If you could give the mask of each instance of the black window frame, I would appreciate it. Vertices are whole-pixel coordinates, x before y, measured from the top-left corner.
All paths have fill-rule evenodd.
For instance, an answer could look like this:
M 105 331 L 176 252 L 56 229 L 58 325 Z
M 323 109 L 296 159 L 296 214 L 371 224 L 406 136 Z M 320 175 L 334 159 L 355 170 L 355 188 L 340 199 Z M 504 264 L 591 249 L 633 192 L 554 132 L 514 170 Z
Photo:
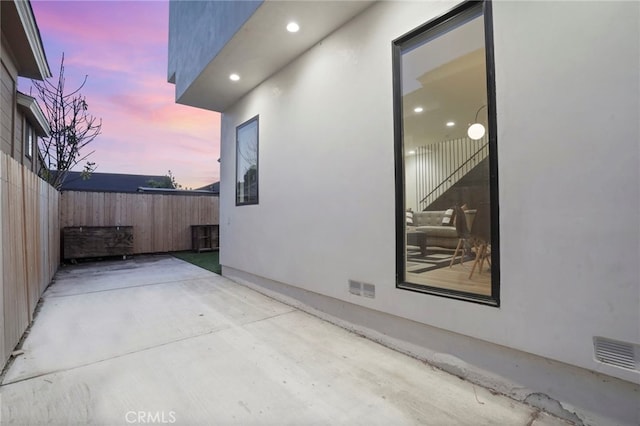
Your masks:
M 491 0 L 485 1 L 466 1 L 440 16 L 433 19 L 401 36 L 392 42 L 394 137 L 396 208 L 396 288 L 404 290 L 482 304 L 496 307 L 500 307 L 500 264 L 498 180 L 497 134 L 495 79 L 495 67 Z M 469 16 L 480 11 L 484 18 L 487 90 L 487 104 L 489 147 L 489 179 L 491 214 L 490 218 L 491 228 L 492 276 L 490 296 L 406 282 L 406 244 L 405 183 L 402 90 L 402 53 L 412 47 L 438 36 L 449 29 L 456 27 L 467 20 Z
M 259 115 L 256 115 L 236 127 L 236 148 L 235 155 L 236 153 L 235 178 L 235 190 L 236 206 L 255 205 L 259 204 L 259 147 L 260 143 L 259 132 Z M 239 132 L 244 128 L 256 122 L 256 159 L 255 163 L 256 169 L 256 193 L 255 200 L 240 201 L 238 184 L 239 182 L 238 166 L 239 150 Z

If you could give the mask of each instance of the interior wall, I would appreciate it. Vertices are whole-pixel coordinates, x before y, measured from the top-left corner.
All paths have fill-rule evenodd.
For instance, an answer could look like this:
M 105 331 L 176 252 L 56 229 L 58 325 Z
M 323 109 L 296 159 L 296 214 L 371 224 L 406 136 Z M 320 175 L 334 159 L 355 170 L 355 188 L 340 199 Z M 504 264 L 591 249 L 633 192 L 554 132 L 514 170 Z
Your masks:
M 384 2 L 374 5 L 245 96 L 222 116 L 221 181 L 221 261 L 222 265 L 364 307 L 638 383 L 639 373 L 595 362 L 592 337 L 600 336 L 640 345 L 639 278 L 640 186 L 638 144 L 638 118 L 639 7 L 638 3 L 586 2 L 494 2 L 501 254 L 501 308 L 497 308 L 397 289 L 395 285 L 395 199 L 391 41 L 455 6 L 449 2 Z M 255 115 L 260 115 L 259 205 L 235 207 L 235 127 Z M 376 285 L 375 298 L 358 297 L 348 292 L 349 278 Z
M 461 180 L 470 177 L 470 173 L 476 165 L 488 156 L 489 151 L 487 137 L 479 140 L 473 140 L 466 138 L 445 141 L 427 146 L 418 147 L 414 150 L 408 150 L 406 142 L 404 148 L 407 153 L 404 158 L 405 176 L 405 199 L 408 206 L 412 207 L 414 211 L 427 210 L 431 211 L 448 209 L 456 204 L 466 204 L 468 208 L 475 209 L 479 206 L 477 198 L 457 198 L 450 204 L 441 205 L 440 200 L 454 186 Z M 485 186 L 484 190 L 488 191 L 489 175 L 478 184 Z

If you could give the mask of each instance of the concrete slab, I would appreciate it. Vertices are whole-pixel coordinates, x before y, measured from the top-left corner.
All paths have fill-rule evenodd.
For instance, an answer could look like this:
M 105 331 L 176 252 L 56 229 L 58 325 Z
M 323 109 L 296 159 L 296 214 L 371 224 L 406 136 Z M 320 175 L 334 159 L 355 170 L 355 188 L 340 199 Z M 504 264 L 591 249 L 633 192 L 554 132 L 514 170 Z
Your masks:
M 121 261 L 108 261 L 97 263 L 86 263 L 62 267 L 54 277 L 55 285 L 48 288 L 45 296 L 62 296 L 115 289 L 175 282 L 177 280 L 186 280 L 194 278 L 210 277 L 211 272 L 190 264 L 185 267 L 185 263 L 176 258 L 165 256 L 143 256 Z M 175 267 L 179 270 L 174 273 Z
M 0 388 L 1 424 L 127 424 L 132 423 L 219 424 L 380 424 L 485 425 L 494 424 L 525 425 L 566 425 L 563 421 L 469 383 L 260 294 L 217 275 L 167 256 L 142 258 L 110 265 L 96 264 L 64 269 L 44 297 L 43 305 L 23 346 L 24 352 L 9 369 Z

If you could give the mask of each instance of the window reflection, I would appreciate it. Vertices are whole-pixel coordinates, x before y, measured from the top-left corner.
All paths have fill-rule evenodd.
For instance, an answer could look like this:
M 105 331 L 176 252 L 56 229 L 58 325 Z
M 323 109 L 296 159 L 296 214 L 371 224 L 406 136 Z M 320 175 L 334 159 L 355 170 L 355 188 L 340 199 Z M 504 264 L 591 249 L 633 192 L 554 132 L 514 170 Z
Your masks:
M 236 150 L 236 204 L 258 204 L 258 116 L 237 127 L 236 133 L 237 141 Z

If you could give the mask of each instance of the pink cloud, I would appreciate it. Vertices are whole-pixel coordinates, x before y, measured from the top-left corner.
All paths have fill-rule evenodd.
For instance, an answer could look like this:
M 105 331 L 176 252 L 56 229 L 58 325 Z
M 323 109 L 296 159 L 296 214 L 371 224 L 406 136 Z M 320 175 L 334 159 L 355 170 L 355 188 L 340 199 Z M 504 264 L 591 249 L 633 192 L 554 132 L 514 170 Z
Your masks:
M 183 186 L 199 187 L 219 180 L 219 150 L 220 114 L 175 104 L 174 97 L 174 86 L 166 82 L 168 15 L 168 2 L 122 2 L 70 2 L 33 0 L 32 4 L 52 71 L 56 75 L 61 53 L 65 52 L 65 67 L 68 88 L 76 88 L 86 73 L 90 76 L 82 92 L 86 96 L 90 113 L 103 119 L 102 134 L 89 146 L 96 151 L 90 158 L 98 164 L 100 172 L 155 174 L 165 174 L 169 168 Z
M 41 1 L 35 0 L 31 2 L 39 25 L 46 22 L 46 28 L 67 41 L 79 41 L 86 43 L 106 42 L 117 44 L 127 44 L 133 41 L 137 44 L 143 44 L 152 43 L 159 44 L 167 42 L 167 25 L 157 25 L 161 23 L 168 23 L 168 2 L 134 1 Z

